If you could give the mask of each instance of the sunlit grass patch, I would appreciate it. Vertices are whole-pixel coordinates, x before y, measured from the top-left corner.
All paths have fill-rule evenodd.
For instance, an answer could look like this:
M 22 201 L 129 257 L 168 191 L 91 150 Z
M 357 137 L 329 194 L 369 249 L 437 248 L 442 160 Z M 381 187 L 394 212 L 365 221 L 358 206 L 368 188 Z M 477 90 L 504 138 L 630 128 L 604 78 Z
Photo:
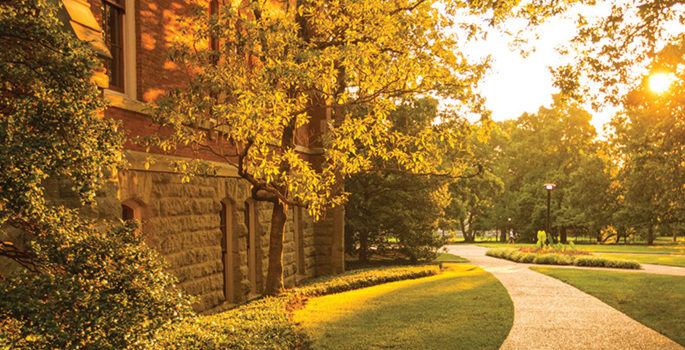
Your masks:
M 613 245 L 587 244 L 576 244 L 577 249 L 593 252 L 627 253 L 642 254 L 685 254 L 685 245 L 656 245 L 652 246 L 642 245 L 621 245 L 623 244 Z M 531 247 L 535 247 L 535 244 L 526 244 L 518 243 L 514 244 L 498 243 L 483 243 L 477 245 L 482 247 L 493 248 L 510 248 Z
M 302 348 L 303 338 L 297 331 L 290 317 L 290 311 L 301 306 L 301 302 L 308 297 L 330 294 L 390 282 L 436 275 L 441 272 L 438 265 L 422 265 L 418 266 L 391 267 L 350 271 L 340 275 L 330 276 L 317 279 L 303 286 L 289 289 L 277 297 L 265 298 L 250 302 L 219 314 L 193 317 L 181 323 L 168 328 L 159 333 L 152 349 L 206 350 L 215 349 L 295 349 Z
M 354 349 L 393 348 L 399 349 L 462 348 L 466 349 L 497 348 L 504 340 L 513 322 L 513 305 L 504 287 L 490 274 L 477 267 L 465 265 L 446 265 L 450 269 L 440 275 L 414 280 L 396 282 L 348 292 L 311 299 L 304 309 L 295 312 L 294 317 L 311 340 L 313 349 Z
M 433 262 L 438 263 L 444 263 L 448 262 L 457 263 L 465 263 L 470 261 L 466 259 L 456 255 L 448 253 L 439 253 L 438 257 L 434 260 L 433 261 Z
M 534 270 L 549 275 L 574 286 L 596 297 L 641 323 L 665 335 L 680 344 L 685 346 L 685 277 L 677 276 L 610 271 L 585 270 L 543 267 L 530 267 Z
M 663 255 L 644 255 L 622 254 L 600 254 L 600 256 L 611 258 L 623 259 L 636 261 L 640 263 L 650 264 L 654 264 L 672 266 L 685 267 L 685 256 Z

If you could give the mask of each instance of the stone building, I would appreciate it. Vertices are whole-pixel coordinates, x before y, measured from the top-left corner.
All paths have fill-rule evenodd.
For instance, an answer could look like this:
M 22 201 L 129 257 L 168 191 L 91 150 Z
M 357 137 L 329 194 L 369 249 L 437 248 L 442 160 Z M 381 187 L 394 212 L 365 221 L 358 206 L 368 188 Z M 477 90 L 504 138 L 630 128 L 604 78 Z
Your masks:
M 213 312 L 260 294 L 266 275 L 269 237 L 268 232 L 272 204 L 250 200 L 250 185 L 238 177 L 236 169 L 211 157 L 183 150 L 171 154 L 149 153 L 131 142 L 125 145 L 129 166 L 116 174 L 97 195 L 98 206 L 85 214 L 103 218 L 139 219 L 146 236 L 146 242 L 167 260 L 170 272 L 178 278 L 180 288 L 199 297 L 195 309 L 201 312 Z M 168 89 L 183 82 L 181 72 L 165 58 L 176 18 L 188 12 L 187 4 L 182 0 L 60 0 L 64 6 L 59 14 L 66 27 L 81 39 L 90 42 L 106 64 L 106 70 L 97 72 L 96 79 L 109 105 L 104 117 L 118 119 L 131 137 L 151 134 L 155 129 L 146 113 L 149 104 Z M 284 283 L 288 287 L 313 276 L 343 272 L 343 210 L 333 210 L 315 224 L 302 208 L 290 208 L 284 241 Z M 195 177 L 188 183 L 182 183 L 181 176 L 170 169 L 170 161 L 196 156 L 212 162 L 220 169 L 215 176 Z M 315 158 L 321 153 L 316 147 L 321 130 L 310 130 L 298 136 L 300 152 Z M 73 201 L 67 191 L 54 190 L 51 196 L 60 203 L 71 205 Z M 315 121 L 312 125 L 323 125 L 327 117 L 326 110 L 312 116 Z M 149 168 L 145 165 L 151 157 L 154 161 Z

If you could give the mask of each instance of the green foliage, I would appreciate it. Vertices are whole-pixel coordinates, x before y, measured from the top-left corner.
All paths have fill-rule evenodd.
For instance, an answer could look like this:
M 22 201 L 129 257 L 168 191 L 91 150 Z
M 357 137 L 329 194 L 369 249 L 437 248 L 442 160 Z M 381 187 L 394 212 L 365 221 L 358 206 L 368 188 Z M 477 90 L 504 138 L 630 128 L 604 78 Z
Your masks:
M 3 296 L 0 300 L 0 318 L 14 325 L 14 331 L 3 341 L 17 348 L 44 349 L 72 349 L 91 348 L 104 349 L 145 348 L 157 329 L 190 313 L 189 301 L 173 289 L 175 279 L 165 272 L 159 256 L 143 243 L 142 235 L 133 222 L 129 222 L 126 227 L 119 226 L 104 228 L 85 223 L 71 211 L 64 211 L 59 215 L 52 213 L 57 221 L 47 224 L 35 240 L 31 247 L 35 255 L 35 264 L 41 267 L 36 272 L 22 270 L 0 281 L 0 291 Z
M 269 297 L 249 303 L 219 314 L 206 316 L 199 316 L 165 329 L 158 334 L 154 343 L 150 348 L 162 350 L 172 349 L 185 350 L 234 349 L 297 349 L 300 339 L 296 332 L 295 326 L 288 316 L 288 299 L 281 297 Z
M 389 240 L 394 240 L 402 253 L 414 261 L 421 259 L 431 259 L 436 256 L 435 251 L 445 243 L 444 238 L 435 234 L 445 215 L 444 210 L 449 200 L 449 195 L 445 192 L 449 178 L 434 176 L 421 176 L 403 172 L 381 171 L 353 175 L 345 180 L 345 189 L 349 194 L 345 215 L 346 242 L 348 246 L 348 253 L 351 253 L 351 246 L 358 244 L 360 261 L 365 261 L 370 245 L 382 248 L 389 247 Z M 419 100 L 403 103 L 388 116 L 394 125 L 393 129 L 400 133 L 413 134 L 433 127 L 433 121 L 444 116 L 437 112 L 437 100 L 430 98 L 424 98 Z M 451 129 L 453 133 L 465 135 L 469 134 L 469 126 L 465 121 Z M 391 162 L 386 162 L 383 168 L 394 168 Z
M 460 154 L 463 136 L 454 126 L 464 120 L 455 113 L 447 113 L 439 120 L 407 133 L 397 129 L 388 114 L 403 102 L 423 95 L 454 99 L 458 111 L 482 112 L 482 100 L 472 89 L 485 72 L 488 62 L 473 62 L 463 48 L 481 29 L 470 24 L 464 37 L 444 28 L 458 25 L 449 14 L 459 11 L 480 13 L 491 7 L 506 13 L 511 7 L 486 3 L 474 3 L 465 8 L 463 3 L 454 0 L 437 7 L 438 1 L 389 0 L 332 2 L 327 0 L 302 0 L 293 2 L 249 0 L 223 5 L 209 17 L 208 1 L 191 1 L 197 10 L 194 15 L 182 18 L 171 52 L 173 62 L 190 74 L 188 85 L 171 91 L 159 104 L 152 121 L 168 130 L 170 134 L 140 139 L 141 144 L 166 150 L 185 147 L 204 151 L 236 167 L 238 175 L 250 183 L 254 200 L 305 207 L 316 220 L 329 208 L 343 204 L 347 196 L 340 181 L 354 174 L 386 169 L 411 173 L 438 173 L 460 176 L 470 164 Z M 282 254 L 274 248 L 270 253 L 265 287 L 266 293 L 275 293 L 282 285 Z M 281 242 L 285 223 L 283 207 L 275 204 L 272 224 L 270 240 Z M 448 162 L 452 164 L 448 169 L 439 168 Z M 303 152 L 302 146 L 314 148 Z
M 671 225 L 682 225 L 685 209 L 685 166 L 683 108 L 682 96 L 685 91 L 685 32 L 677 25 L 683 23 L 682 3 L 670 1 L 652 1 L 640 6 L 630 2 L 614 3 L 609 14 L 579 21 L 579 33 L 570 46 L 575 54 L 575 62 L 556 71 L 559 86 L 565 94 L 579 100 L 589 100 L 600 106 L 610 104 L 623 108 L 610 122 L 609 142 L 614 164 L 618 165 L 612 186 L 616 200 L 611 224 L 617 229 L 616 239 L 628 237 L 633 232 L 647 238 L 648 244 L 653 244 L 655 230 L 676 236 L 679 230 Z M 650 76 L 661 74 L 671 79 L 667 91 L 654 91 L 650 89 Z
M 325 209 L 344 202 L 345 194 L 339 187 L 341 178 L 393 164 L 394 169 L 417 173 L 434 172 L 445 161 L 439 148 L 461 149 L 462 134 L 451 128 L 424 126 L 407 133 L 396 130 L 389 114 L 401 101 L 428 95 L 453 98 L 466 110 L 480 110 L 482 101 L 470 88 L 484 74 L 485 62 L 470 62 L 462 50 L 462 41 L 454 32 L 442 30 L 454 21 L 432 5 L 437 1 L 367 1 L 333 2 L 322 0 L 307 0 L 294 3 L 282 2 L 246 1 L 233 5 L 220 6 L 217 15 L 208 16 L 207 2 L 197 1 L 197 15 L 183 18 L 172 52 L 173 61 L 193 72 L 188 86 L 172 91 L 160 104 L 153 121 L 170 128 L 172 135 L 140 141 L 168 149 L 190 144 L 205 149 L 238 168 L 239 175 L 251 183 L 258 200 L 281 201 L 306 206 L 314 217 L 319 217 Z M 318 132 L 321 128 L 321 111 L 332 112 L 325 136 L 315 134 L 310 141 L 323 149 L 323 161 L 313 164 L 295 148 L 304 141 L 295 137 L 295 130 L 302 129 Z M 462 173 L 466 165 L 459 157 L 448 159 L 455 164 L 453 175 Z M 222 142 L 212 142 L 205 128 L 218 133 Z M 447 114 L 439 123 L 449 125 L 456 119 Z M 211 37 L 222 45 L 208 45 Z
M 548 264 L 557 265 L 567 265 L 586 266 L 603 267 L 633 269 L 640 269 L 641 265 L 635 261 L 616 259 L 592 255 L 569 255 L 562 252 L 552 253 L 545 252 L 541 253 L 526 252 L 511 248 L 495 248 L 487 250 L 486 255 L 505 259 L 523 263 Z
M 349 203 L 346 207 L 346 238 L 352 242 L 360 244 L 359 254 L 361 260 L 365 259 L 370 244 L 388 248 L 388 239 L 394 238 L 399 250 L 413 261 L 435 258 L 437 249 L 444 245 L 444 238 L 435 234 L 443 215 L 444 204 L 437 195 L 444 181 L 404 174 L 358 174 L 346 180 L 345 188 L 350 194 Z
M 0 97 L 0 172 L 0 225 L 7 223 L 21 225 L 25 222 L 40 219 L 44 203 L 42 182 L 51 175 L 70 179 L 76 193 L 85 201 L 91 201 L 95 195 L 95 189 L 102 183 L 103 173 L 114 169 L 120 160 L 122 134 L 116 131 L 117 121 L 97 115 L 103 106 L 100 92 L 91 80 L 92 70 L 99 64 L 92 51 L 83 43 L 66 32 L 56 17 L 54 2 L 41 0 L 10 0 L 0 3 L 0 44 L 3 48 L 0 53 L 0 75 L 3 85 Z
M 511 227 L 524 241 L 535 242 L 537 229 L 545 226 L 547 194 L 543 186 L 548 181 L 557 185 L 551 194 L 550 218 L 551 232 L 547 232 L 548 239 L 566 229 L 596 232 L 610 221 L 616 202 L 615 187 L 611 185 L 612 164 L 606 152 L 606 145 L 595 139 L 596 133 L 590 122 L 592 116 L 576 103 L 566 101 L 560 96 L 555 96 L 553 105 L 549 108 L 542 107 L 535 114 L 525 113 L 515 120 L 498 123 L 488 144 L 493 150 L 493 174 L 503 182 L 504 190 L 500 195 L 495 196 L 487 213 L 486 228 L 508 231 Z
M 314 296 L 325 295 L 349 290 L 362 288 L 370 286 L 394 281 L 419 278 L 437 274 L 440 272 L 440 267 L 433 265 L 425 265 L 427 266 L 405 267 L 398 267 L 382 269 L 375 269 L 363 271 L 354 271 L 340 276 L 330 277 L 313 281 L 304 286 L 287 291 L 289 295 L 313 297 Z
M 304 298 L 337 293 L 371 286 L 389 282 L 430 276 L 440 273 L 439 267 L 429 265 L 412 267 L 399 267 L 346 272 L 342 275 L 325 277 L 312 281 L 304 286 L 291 289 L 277 297 L 267 297 L 219 314 L 207 316 L 197 316 L 182 323 L 168 327 L 156 336 L 152 349 L 206 350 L 211 349 L 292 349 L 300 347 L 303 341 L 289 315 L 292 310 L 300 306 Z
M 96 225 L 79 217 L 77 211 L 49 205 L 45 197 L 45 180 L 49 178 L 63 179 L 70 183 L 73 191 L 83 203 L 91 203 L 106 174 L 112 174 L 121 159 L 122 132 L 117 131 L 117 121 L 100 116 L 103 105 L 101 93 L 91 80 L 93 69 L 100 63 L 87 45 L 66 32 L 57 18 L 55 2 L 39 0 L 11 0 L 0 3 L 0 77 L 2 84 L 0 97 L 0 257 L 12 258 L 25 268 L 13 272 L 3 271 L 0 280 L 0 344 L 11 348 L 30 349 L 105 349 L 144 348 L 158 328 L 183 316 L 189 309 L 188 302 L 173 289 L 173 279 L 164 270 L 158 256 L 145 246 L 137 227 Z M 4 240 L 18 230 L 29 242 L 27 247 Z
M 491 123 L 487 122 L 472 126 L 472 133 L 467 140 L 468 150 L 472 152 L 472 156 L 481 166 L 481 174 L 460 179 L 450 184 L 449 189 L 451 197 L 450 203 L 446 210 L 446 217 L 453 228 L 461 230 L 465 242 L 474 242 L 477 231 L 491 230 L 492 212 L 495 202 L 502 194 L 504 190 L 504 184 L 502 179 L 492 171 L 498 159 L 498 153 L 493 145 L 488 143 L 492 127 Z

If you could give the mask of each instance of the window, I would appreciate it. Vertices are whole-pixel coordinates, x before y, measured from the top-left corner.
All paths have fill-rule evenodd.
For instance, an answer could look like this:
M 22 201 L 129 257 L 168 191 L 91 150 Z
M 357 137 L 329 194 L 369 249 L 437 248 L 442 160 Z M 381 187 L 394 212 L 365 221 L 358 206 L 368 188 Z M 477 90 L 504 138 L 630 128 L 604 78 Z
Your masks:
M 102 16 L 103 20 L 103 33 L 106 44 L 112 56 L 112 59 L 107 59 L 105 63 L 109 79 L 109 88 L 115 90 L 123 92 L 124 88 L 124 61 L 123 42 L 124 40 L 123 29 L 124 31 L 123 22 L 125 10 L 125 0 L 104 0 Z
M 135 219 L 135 212 L 133 208 L 127 205 L 123 204 L 122 205 L 122 220 L 126 221 Z

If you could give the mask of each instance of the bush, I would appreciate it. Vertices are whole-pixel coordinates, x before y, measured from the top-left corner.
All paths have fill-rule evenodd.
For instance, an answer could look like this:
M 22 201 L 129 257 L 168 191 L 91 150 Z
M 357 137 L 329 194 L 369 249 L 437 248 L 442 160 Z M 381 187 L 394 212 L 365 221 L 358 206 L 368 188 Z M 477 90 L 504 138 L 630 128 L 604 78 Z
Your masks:
M 133 222 L 123 226 L 98 229 L 76 217 L 75 212 L 64 210 L 58 222 L 46 224 L 46 228 L 32 243 L 31 248 L 35 255 L 34 260 L 39 267 L 36 271 L 24 270 L 18 271 L 8 278 L 0 280 L 0 324 L 11 325 L 12 332 L 0 333 L 0 343 L 13 343 L 14 348 L 41 349 L 109 349 L 144 348 L 157 330 L 170 323 L 190 314 L 190 302 L 175 290 L 173 277 L 164 271 L 164 265 L 156 254 L 142 242 L 142 235 Z
M 581 266 L 604 267 L 632 269 L 640 269 L 641 265 L 638 262 L 626 260 L 613 259 L 592 255 L 570 255 L 563 252 L 549 252 L 549 250 L 540 250 L 544 253 L 540 253 L 531 252 L 526 249 L 502 248 L 495 248 L 487 250 L 486 255 L 505 259 L 523 263 L 548 264 L 555 265 L 572 265 Z
M 219 314 L 192 318 L 178 325 L 170 327 L 159 333 L 151 348 L 160 350 L 173 349 L 203 350 L 210 349 L 290 349 L 299 348 L 300 338 L 297 334 L 294 324 L 290 321 L 287 310 L 288 298 L 282 296 L 261 299 Z
M 343 275 L 327 277 L 315 280 L 303 286 L 286 291 L 286 294 L 298 296 L 303 296 L 310 297 L 337 293 L 371 286 L 394 281 L 419 278 L 438 274 L 440 271 L 439 267 L 435 265 L 423 265 L 425 266 L 403 267 L 392 267 L 381 269 L 367 269 L 359 271 L 352 271 Z
M 326 295 L 396 281 L 423 277 L 438 274 L 441 270 L 435 265 L 407 267 L 393 267 L 378 269 L 367 269 L 348 272 L 342 275 L 319 278 L 303 286 L 290 289 L 279 296 L 266 298 L 251 302 L 220 314 L 205 316 L 199 316 L 172 327 L 168 327 L 157 336 L 151 349 L 182 349 L 197 350 L 220 349 L 287 349 L 302 348 L 304 339 L 296 332 L 296 328 L 288 316 L 289 311 L 301 304 L 308 297 Z

